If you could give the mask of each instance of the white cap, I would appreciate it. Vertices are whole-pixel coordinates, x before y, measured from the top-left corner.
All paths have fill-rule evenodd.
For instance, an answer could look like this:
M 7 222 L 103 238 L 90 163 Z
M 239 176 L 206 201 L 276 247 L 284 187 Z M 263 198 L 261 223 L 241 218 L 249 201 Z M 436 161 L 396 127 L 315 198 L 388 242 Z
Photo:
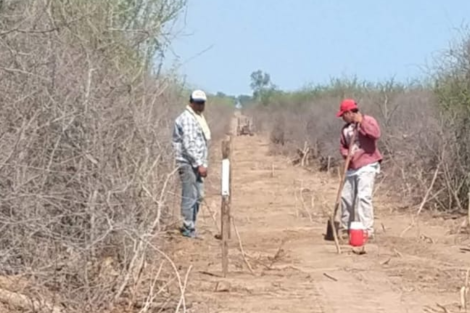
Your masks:
M 191 95 L 191 99 L 195 101 L 207 101 L 207 98 L 205 93 L 201 90 L 194 90 Z

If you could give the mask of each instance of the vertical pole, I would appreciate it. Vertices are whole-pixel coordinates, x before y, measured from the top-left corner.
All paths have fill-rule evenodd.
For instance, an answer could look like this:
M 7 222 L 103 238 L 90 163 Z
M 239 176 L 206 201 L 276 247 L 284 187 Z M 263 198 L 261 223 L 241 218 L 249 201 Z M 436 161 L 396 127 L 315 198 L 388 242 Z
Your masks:
M 231 211 L 232 197 L 232 167 L 233 167 L 231 155 L 232 153 L 232 138 L 233 137 L 229 136 L 228 141 L 228 153 L 227 158 L 228 158 L 230 162 L 229 173 L 229 186 L 228 207 L 228 211 L 227 209 L 228 219 L 227 229 L 228 233 L 228 239 L 231 239 L 231 224 L 232 215 Z
M 229 231 L 230 233 L 230 175 L 229 178 L 229 194 L 222 194 L 221 211 L 221 226 L 222 248 L 222 268 L 223 276 L 226 277 L 228 270 L 228 241 L 230 236 Z M 230 136 L 227 140 L 222 141 L 222 160 L 230 160 Z M 229 168 L 229 174 L 230 172 L 230 166 Z
M 221 214 L 222 224 L 221 228 L 222 236 L 222 267 L 223 277 L 226 277 L 228 270 L 228 233 L 227 235 L 228 229 L 228 213 L 227 213 L 229 205 L 227 196 L 222 196 L 222 206 L 221 210 L 222 210 Z

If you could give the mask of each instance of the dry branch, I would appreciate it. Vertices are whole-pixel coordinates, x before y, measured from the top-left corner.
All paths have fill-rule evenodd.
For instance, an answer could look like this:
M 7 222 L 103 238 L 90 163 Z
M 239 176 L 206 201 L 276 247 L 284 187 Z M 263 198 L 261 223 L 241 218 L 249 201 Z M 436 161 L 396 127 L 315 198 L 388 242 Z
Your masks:
M 428 200 L 429 195 L 434 186 L 434 184 L 437 178 L 441 164 L 442 163 L 439 163 L 434 173 L 433 178 L 430 185 L 425 194 L 422 200 L 418 210 L 416 214 L 416 218 L 418 217 Z M 413 218 L 411 223 L 405 230 L 404 229 L 400 235 L 400 237 L 404 237 L 402 236 L 415 225 L 415 219 Z
M 445 313 L 451 313 L 446 307 L 438 303 L 436 303 L 436 306 L 443 310 L 444 312 Z
M 272 258 L 270 263 L 267 267 L 268 269 L 272 269 L 274 264 L 280 259 L 281 255 L 284 251 L 283 249 L 282 249 L 286 241 L 284 240 L 282 240 L 280 245 L 276 251 L 276 252 Z
M 40 1 L 26 0 L 0 6 L 0 91 L 0 173 L 2 177 L 0 219 L 0 261 L 3 275 L 28 275 L 32 289 L 41 298 L 53 292 L 69 313 L 109 311 L 118 304 L 134 302 L 158 292 L 160 287 L 158 262 L 164 257 L 141 239 L 155 238 L 172 217 L 171 193 L 177 186 L 171 149 L 171 122 L 185 108 L 178 84 L 171 76 L 164 77 L 156 70 L 169 38 L 169 27 L 185 4 L 185 0 L 167 1 L 151 0 L 142 2 L 97 0 L 93 1 Z M 225 132 L 231 109 L 209 105 L 206 110 L 215 141 Z
M 243 259 L 249 270 L 252 275 L 256 275 L 255 274 L 247 258 L 245 251 L 243 247 L 243 243 L 242 242 L 241 237 L 235 223 L 235 220 L 232 216 L 232 223 L 236 234 L 238 239 L 240 251 L 242 255 Z
M 326 273 L 323 273 L 324 276 L 336 282 L 339 280 L 330 275 Z
M 183 313 L 187 312 L 186 311 L 186 306 L 185 293 L 188 282 L 190 272 L 192 268 L 192 265 L 190 265 L 186 273 L 183 286 L 181 286 L 181 293 L 180 300 L 177 307 L 176 308 L 175 313 L 179 312 L 179 308 L 180 308 L 182 304 L 183 308 Z
M 221 236 L 218 234 L 221 234 L 218 226 L 217 221 L 215 217 L 216 216 L 216 212 L 213 212 L 210 206 L 205 199 L 203 200 L 204 206 L 204 207 L 208 209 L 210 215 L 214 223 L 214 227 L 215 225 L 217 235 L 216 236 L 217 239 L 221 239 Z
M 469 278 L 470 270 L 467 270 L 466 273 L 464 286 L 461 287 L 460 292 L 460 305 L 462 309 L 466 312 L 467 311 L 467 307 L 468 299 L 467 301 L 469 286 Z

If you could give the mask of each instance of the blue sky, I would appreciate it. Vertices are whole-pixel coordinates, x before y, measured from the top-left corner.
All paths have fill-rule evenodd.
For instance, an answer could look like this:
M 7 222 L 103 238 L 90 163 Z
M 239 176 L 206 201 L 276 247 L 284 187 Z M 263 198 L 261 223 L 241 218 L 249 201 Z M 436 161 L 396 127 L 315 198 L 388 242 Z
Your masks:
M 393 78 L 400 81 L 423 77 L 436 56 L 449 47 L 450 42 L 460 36 L 462 27 L 467 24 L 470 10 L 470 0 L 381 0 L 317 0 L 188 0 L 188 6 L 174 29 L 178 34 L 172 44 L 172 53 L 167 54 L 166 68 L 178 62 L 177 72 L 192 86 L 213 93 L 220 91 L 230 94 L 252 94 L 249 86 L 251 72 L 260 69 L 270 74 L 273 82 L 283 90 L 296 90 L 308 84 L 327 83 L 331 77 L 349 77 L 356 76 L 360 79 L 375 81 Z

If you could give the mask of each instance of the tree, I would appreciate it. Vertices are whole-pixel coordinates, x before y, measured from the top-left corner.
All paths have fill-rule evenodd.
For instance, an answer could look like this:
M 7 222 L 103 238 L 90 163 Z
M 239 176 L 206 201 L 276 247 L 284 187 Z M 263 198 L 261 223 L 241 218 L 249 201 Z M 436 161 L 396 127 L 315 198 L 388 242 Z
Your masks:
M 257 101 L 262 103 L 263 105 L 267 105 L 271 96 L 276 89 L 276 87 L 271 81 L 270 75 L 260 70 L 258 70 L 251 73 L 251 81 L 250 86 L 253 91 L 253 99 Z
M 258 70 L 251 73 L 251 82 L 250 87 L 251 87 L 253 91 L 258 91 L 269 87 L 271 83 L 270 75 L 260 70 Z

